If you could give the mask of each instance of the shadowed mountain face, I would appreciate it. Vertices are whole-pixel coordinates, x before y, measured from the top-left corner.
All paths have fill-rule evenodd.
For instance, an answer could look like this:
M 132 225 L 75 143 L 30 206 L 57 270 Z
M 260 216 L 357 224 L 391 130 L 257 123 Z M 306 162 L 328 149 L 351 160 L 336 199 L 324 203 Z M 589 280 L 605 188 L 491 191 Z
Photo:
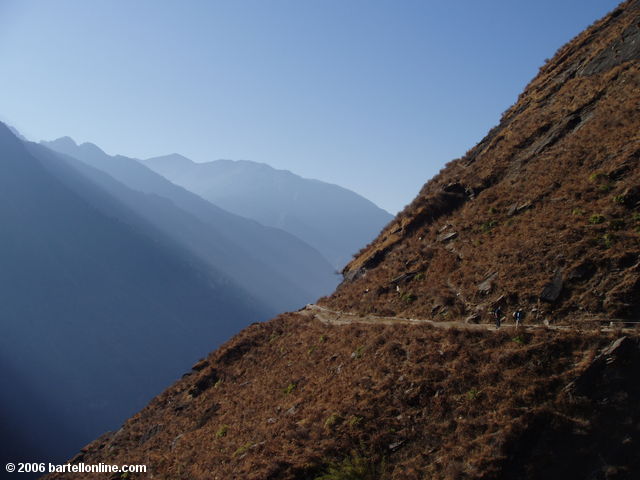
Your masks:
M 640 337 L 636 325 L 640 309 L 640 0 L 628 1 L 559 50 L 482 142 L 427 183 L 412 203 L 344 269 L 345 281 L 322 305 L 251 326 L 195 366 L 194 372 L 167 389 L 115 434 L 97 439 L 84 453 L 83 462 L 147 463 L 156 478 L 336 479 L 533 480 L 632 480 L 640 478 Z M 497 305 L 509 318 L 499 330 L 490 325 L 488 314 Z M 524 325 L 516 328 L 510 315 L 517 307 L 525 311 Z
M 337 268 L 342 268 L 360 248 L 370 242 L 392 218 L 387 212 L 377 207 L 371 202 L 353 192 L 338 186 L 314 180 L 305 179 L 286 171 L 273 169 L 267 165 L 248 161 L 237 161 L 221 160 L 205 163 L 196 163 L 178 154 L 144 160 L 144 164 L 175 183 L 199 195 L 226 210 L 256 220 L 265 225 L 280 228 L 295 235 L 317 249 Z
M 1 431 L 0 454 L 7 461 L 61 460 L 103 431 L 117 428 L 121 421 L 143 405 L 167 383 L 174 380 L 204 351 L 272 311 L 220 272 L 205 266 L 196 257 L 72 169 L 52 171 L 45 167 L 47 149 L 25 144 L 0 123 L 0 328 L 0 377 L 6 382 L 0 390 Z
M 69 156 L 49 159 L 47 163 L 51 169 L 72 168 L 102 187 L 114 197 L 213 267 L 223 272 L 271 308 L 272 314 L 287 310 L 295 310 L 329 292 L 337 285 L 338 277 L 329 263 L 314 249 L 296 237 L 276 228 L 264 227 L 256 222 L 227 212 L 196 195 L 174 184 L 135 160 L 122 156 L 109 156 L 93 144 L 76 145 L 70 138 L 66 137 L 50 142 L 42 142 L 46 147 Z

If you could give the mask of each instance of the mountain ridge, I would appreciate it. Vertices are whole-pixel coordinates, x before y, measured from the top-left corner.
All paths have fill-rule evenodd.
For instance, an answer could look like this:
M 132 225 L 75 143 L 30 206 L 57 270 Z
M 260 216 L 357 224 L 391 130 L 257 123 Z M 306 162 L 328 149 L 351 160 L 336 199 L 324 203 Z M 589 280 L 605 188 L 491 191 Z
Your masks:
M 128 202 L 131 209 L 137 209 L 163 231 L 185 245 L 213 267 L 218 268 L 264 302 L 271 305 L 273 314 L 285 310 L 298 308 L 324 292 L 330 291 L 337 282 L 332 268 L 319 253 L 296 237 L 276 229 L 263 226 L 252 220 L 243 218 L 228 212 L 160 176 L 135 160 L 124 156 L 110 156 L 93 144 L 78 145 L 68 136 L 66 140 L 40 143 L 60 153 L 68 155 L 91 167 L 103 172 L 132 190 L 140 192 L 148 198 L 131 198 Z M 128 195 L 120 191 L 113 194 L 124 199 Z M 105 185 L 105 181 L 93 175 L 93 179 Z M 143 213 L 140 209 L 143 205 L 150 205 Z M 82 169 L 81 165 L 75 164 L 75 169 Z M 85 168 L 84 175 L 91 175 Z M 166 204 L 164 198 L 174 205 Z
M 391 220 L 392 216 L 367 199 L 343 187 L 318 180 L 304 178 L 287 170 L 276 169 L 266 164 L 245 160 L 219 160 L 201 163 L 165 156 L 140 161 L 169 180 L 199 195 L 224 209 L 266 225 L 282 229 L 298 237 L 318 250 L 337 268 L 341 268 L 361 244 L 371 240 L 376 233 Z M 329 234 L 325 232 L 339 232 L 339 234 Z

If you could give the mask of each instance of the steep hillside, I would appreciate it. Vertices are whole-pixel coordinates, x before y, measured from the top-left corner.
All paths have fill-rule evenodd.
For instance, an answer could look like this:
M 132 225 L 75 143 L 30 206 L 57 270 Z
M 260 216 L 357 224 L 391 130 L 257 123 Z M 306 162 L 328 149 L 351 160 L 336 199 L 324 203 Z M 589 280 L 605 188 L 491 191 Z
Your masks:
M 132 478 L 195 479 L 357 479 L 628 480 L 640 478 L 640 387 L 640 336 L 634 322 L 639 314 L 640 135 L 640 0 L 628 1 L 559 50 L 487 137 L 464 157 L 449 164 L 387 228 L 344 269 L 345 280 L 334 295 L 311 307 L 250 327 L 210 355 L 115 432 L 108 433 L 83 449 L 73 462 L 144 463 L 150 471 Z M 490 324 L 489 312 L 499 304 L 509 318 L 500 330 Z M 515 329 L 508 314 L 519 307 L 525 310 L 524 326 Z
M 504 113 L 499 125 L 461 159 L 453 161 L 423 188 L 415 200 L 368 246 L 343 270 L 345 281 L 324 305 L 337 309 L 405 316 L 433 316 L 444 319 L 479 316 L 484 319 L 497 302 L 511 310 L 519 306 L 527 310 L 529 322 L 581 322 L 611 318 L 637 319 L 640 314 L 640 267 L 638 255 L 640 244 L 640 132 L 638 120 L 640 116 L 640 31 L 637 2 L 630 2 L 559 50 L 522 93 L 516 104 Z
M 144 164 L 175 183 L 188 189 L 226 210 L 291 233 L 317 249 L 337 268 L 342 268 L 360 247 L 373 239 L 393 217 L 364 198 L 344 188 L 323 182 L 302 178 L 288 171 L 274 169 L 267 165 L 254 162 L 222 160 L 204 163 L 196 163 L 178 154 L 144 160 Z
M 0 377 L 5 382 L 0 392 L 1 429 L 0 454 L 4 460 L 25 461 L 40 455 L 41 461 L 61 460 L 99 433 L 115 426 L 145 404 L 190 363 L 211 348 L 211 341 L 219 343 L 256 319 L 263 318 L 268 309 L 218 271 L 204 267 L 198 260 L 132 213 L 126 222 L 116 214 L 123 206 L 79 177 L 66 179 L 77 186 L 74 190 L 48 172 L 26 146 L 0 123 L 0 324 Z M 101 198 L 102 210 L 95 208 L 97 198 Z
M 174 184 L 133 159 L 122 156 L 110 156 L 93 144 L 76 145 L 69 137 L 42 143 L 46 147 L 72 157 L 50 158 L 46 164 L 53 169 L 69 166 L 100 186 L 167 235 L 171 237 L 211 266 L 223 272 L 271 308 L 271 316 L 284 311 L 298 308 L 332 291 L 339 282 L 333 267 L 314 249 L 296 237 L 281 230 L 263 226 L 254 221 L 226 212 L 196 195 Z
M 146 464 L 150 472 L 130 478 L 193 479 L 424 479 L 531 479 L 602 478 L 631 479 L 640 472 L 640 415 L 635 407 L 640 398 L 636 377 L 640 364 L 638 341 L 627 340 L 623 347 L 596 357 L 614 337 L 582 333 L 530 332 L 514 337 L 512 331 L 480 333 L 401 324 L 332 326 L 292 313 L 265 324 L 254 325 L 205 360 L 122 427 L 99 438 L 73 459 L 74 463 Z M 49 478 L 82 478 L 54 474 Z

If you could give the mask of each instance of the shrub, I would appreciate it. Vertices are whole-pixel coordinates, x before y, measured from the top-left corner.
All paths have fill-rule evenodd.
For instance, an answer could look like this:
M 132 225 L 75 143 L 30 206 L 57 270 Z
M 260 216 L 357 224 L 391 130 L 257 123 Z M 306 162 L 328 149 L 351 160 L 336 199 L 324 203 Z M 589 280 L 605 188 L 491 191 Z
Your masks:
M 608 179 L 608 175 L 603 172 L 598 172 L 591 174 L 589 177 L 589 181 L 593 183 L 598 183 L 600 182 Z
M 405 303 L 410 303 L 414 302 L 417 298 L 417 296 L 411 292 L 409 292 L 402 295 L 401 298 Z
M 602 243 L 605 248 L 610 248 L 613 244 L 617 238 L 614 234 L 609 233 L 605 233 L 602 237 Z
M 481 392 L 481 391 L 475 388 L 471 388 L 466 394 L 467 399 L 471 401 L 475 400 L 480 396 Z
M 348 423 L 348 424 L 350 427 L 354 427 L 362 423 L 364 417 L 353 415 L 349 418 Z
M 251 448 L 252 444 L 253 443 L 249 442 L 245 444 L 237 449 L 233 454 L 234 457 L 241 455 L 245 453 Z
M 333 413 L 326 419 L 324 423 L 324 427 L 330 429 L 335 425 L 342 422 L 343 418 L 339 415 L 335 413 Z
M 285 394 L 289 394 L 293 392 L 296 388 L 297 386 L 294 382 L 290 383 L 283 389 L 283 393 Z
M 377 480 L 387 478 L 386 473 L 386 463 L 384 459 L 378 464 L 370 458 L 359 455 L 354 452 L 351 457 L 346 458 L 340 462 L 332 463 L 318 476 L 313 480 Z
M 604 223 L 605 219 L 604 215 L 598 214 L 593 214 L 589 219 L 589 223 L 592 224 L 600 224 Z
M 228 432 L 229 428 L 229 426 L 227 425 L 222 425 L 218 430 L 216 433 L 216 437 L 221 438 L 226 436 Z
M 491 220 L 482 224 L 480 228 L 483 233 L 486 233 L 492 230 L 499 223 L 495 220 Z

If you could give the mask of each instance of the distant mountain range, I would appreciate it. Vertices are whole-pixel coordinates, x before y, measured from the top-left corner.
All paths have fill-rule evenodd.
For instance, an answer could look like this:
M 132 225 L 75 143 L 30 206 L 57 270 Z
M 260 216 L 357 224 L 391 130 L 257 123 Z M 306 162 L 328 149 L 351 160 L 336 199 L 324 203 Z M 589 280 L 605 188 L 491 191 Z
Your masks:
M 277 170 L 265 164 L 248 161 L 217 160 L 205 163 L 197 163 L 180 155 L 174 154 L 145 160 L 142 163 L 173 182 L 199 195 L 225 210 L 257 221 L 264 225 L 280 228 L 298 237 L 321 252 L 336 268 L 342 268 L 362 246 L 368 244 L 393 217 L 362 196 L 339 186 L 315 180 L 306 179 L 284 170 Z
M 40 142 L 50 149 L 66 155 L 65 161 L 111 193 L 115 197 L 213 267 L 220 270 L 277 312 L 298 308 L 333 290 L 340 279 L 334 269 L 319 252 L 295 236 L 278 229 L 264 226 L 255 221 L 230 213 L 173 183 L 132 158 L 108 155 L 95 145 L 88 143 L 77 145 L 69 136 L 50 142 Z

